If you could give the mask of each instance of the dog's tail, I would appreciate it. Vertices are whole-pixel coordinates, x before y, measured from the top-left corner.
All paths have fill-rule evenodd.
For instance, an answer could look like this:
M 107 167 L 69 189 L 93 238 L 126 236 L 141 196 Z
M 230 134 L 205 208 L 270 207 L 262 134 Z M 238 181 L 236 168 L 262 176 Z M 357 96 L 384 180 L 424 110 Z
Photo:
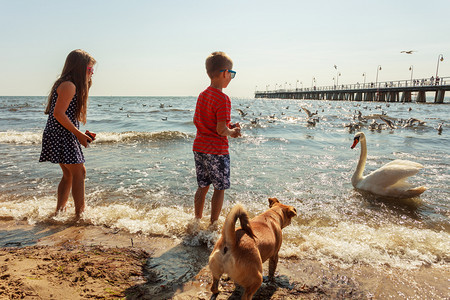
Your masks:
M 223 229 L 223 234 L 225 243 L 231 247 L 235 246 L 236 240 L 235 225 L 238 217 L 240 221 L 241 227 L 253 240 L 255 236 L 249 222 L 249 217 L 245 209 L 239 203 L 232 208 L 225 221 Z

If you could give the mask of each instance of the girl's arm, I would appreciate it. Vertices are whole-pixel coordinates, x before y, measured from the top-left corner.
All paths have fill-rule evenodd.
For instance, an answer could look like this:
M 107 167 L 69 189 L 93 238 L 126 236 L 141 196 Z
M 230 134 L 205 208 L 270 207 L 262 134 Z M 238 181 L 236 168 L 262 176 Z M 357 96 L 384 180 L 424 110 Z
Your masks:
M 93 140 L 80 131 L 70 120 L 67 116 L 66 113 L 71 101 L 74 96 L 76 92 L 76 87 L 71 81 L 66 81 L 61 83 L 57 89 L 58 97 L 56 101 L 54 112 L 53 114 L 55 118 L 61 125 L 74 134 L 83 146 L 87 147 L 88 142 Z

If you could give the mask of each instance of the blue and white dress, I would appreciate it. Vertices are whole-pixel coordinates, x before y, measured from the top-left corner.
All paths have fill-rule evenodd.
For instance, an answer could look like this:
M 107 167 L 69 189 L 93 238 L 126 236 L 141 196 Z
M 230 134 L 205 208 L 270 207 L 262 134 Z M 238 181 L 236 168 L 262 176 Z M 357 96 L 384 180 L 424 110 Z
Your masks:
M 39 160 L 40 162 L 49 161 L 53 163 L 70 164 L 77 164 L 84 163 L 85 159 L 82 150 L 81 145 L 76 136 L 58 122 L 53 115 L 58 95 L 56 89 L 52 92 L 51 105 L 47 122 L 43 134 L 41 155 Z M 79 122 L 76 117 L 77 95 L 75 94 L 71 101 L 67 110 L 66 114 L 74 125 L 79 129 Z

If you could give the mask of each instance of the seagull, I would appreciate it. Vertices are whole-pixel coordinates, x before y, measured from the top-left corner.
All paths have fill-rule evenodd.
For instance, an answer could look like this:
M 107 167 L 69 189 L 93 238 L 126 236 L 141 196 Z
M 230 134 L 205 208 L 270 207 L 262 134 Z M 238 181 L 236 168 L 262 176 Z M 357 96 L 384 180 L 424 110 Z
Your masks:
M 373 130 L 372 131 L 376 129 L 377 129 L 378 125 L 378 124 L 374 118 L 372 122 L 369 126 L 369 130 Z
M 384 121 L 387 125 L 388 126 L 392 129 L 396 129 L 397 128 L 391 120 L 385 118 L 380 116 L 380 119 Z
M 317 111 L 314 113 L 312 113 L 307 109 L 303 107 L 301 107 L 306 113 L 308 116 L 308 118 L 310 118 L 315 115 L 317 115 Z
M 409 51 L 404 50 L 399 53 L 412 54 L 414 53 L 412 52 L 418 52 L 414 50 L 407 50 Z
M 307 121 L 307 125 L 310 126 L 316 126 L 316 119 L 314 119 L 308 118 Z
M 243 111 L 244 110 L 238 109 L 236 109 L 242 117 L 244 117 L 248 114 Z
M 383 130 L 386 126 L 386 124 L 381 123 L 377 125 L 377 130 L 380 131 L 378 130 Z

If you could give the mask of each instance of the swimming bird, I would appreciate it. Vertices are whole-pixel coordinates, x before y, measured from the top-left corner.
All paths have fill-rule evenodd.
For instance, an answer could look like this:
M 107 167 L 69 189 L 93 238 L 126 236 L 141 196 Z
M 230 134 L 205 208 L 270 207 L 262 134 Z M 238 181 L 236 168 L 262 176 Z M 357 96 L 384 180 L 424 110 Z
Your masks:
M 307 109 L 303 107 L 301 107 L 306 113 L 308 116 L 308 118 L 310 118 L 318 113 L 316 109 L 316 112 L 314 113 L 312 113 Z
M 374 118 L 372 122 L 369 126 L 369 130 L 373 130 L 372 131 L 376 129 L 377 129 L 379 124 L 377 123 L 375 119 Z
M 377 130 L 380 131 L 384 129 L 385 129 L 386 125 L 387 124 L 381 123 L 377 125 Z
M 420 120 L 415 118 L 410 118 L 406 121 L 406 125 L 405 123 L 404 127 L 411 127 L 415 125 L 416 122 L 417 124 L 417 126 L 422 126 L 426 124 L 426 122 Z
M 310 126 L 315 126 L 317 121 L 316 121 L 317 119 L 312 118 L 308 118 L 307 121 L 307 125 Z
M 241 116 L 244 117 L 248 114 L 243 111 L 244 110 L 238 109 L 236 109 Z
M 380 115 L 380 119 L 384 121 L 388 127 L 389 126 L 391 129 L 395 129 L 397 128 L 393 122 L 392 121 L 381 116 Z
M 163 121 L 167 121 L 167 117 L 163 117 L 162 119 Z
M 349 132 L 353 132 L 357 129 L 360 129 L 361 125 L 360 123 L 352 122 L 348 124 L 343 125 L 348 128 Z
M 443 130 L 442 126 L 444 125 L 441 123 L 439 123 L 437 128 L 438 134 L 441 134 Z
M 164 103 L 160 103 L 160 108 L 164 108 L 165 104 L 164 106 Z
M 361 153 L 357 167 L 352 177 L 351 181 L 354 188 L 372 193 L 378 195 L 399 198 L 409 198 L 418 196 L 424 192 L 427 188 L 423 186 L 414 187 L 406 181 L 406 179 L 418 173 L 424 166 L 415 162 L 404 160 L 395 160 L 386 164 L 378 169 L 365 176 L 363 174 L 367 158 L 367 148 L 365 135 L 362 131 L 355 134 L 353 143 L 350 149 L 354 149 L 357 144 L 361 142 Z

